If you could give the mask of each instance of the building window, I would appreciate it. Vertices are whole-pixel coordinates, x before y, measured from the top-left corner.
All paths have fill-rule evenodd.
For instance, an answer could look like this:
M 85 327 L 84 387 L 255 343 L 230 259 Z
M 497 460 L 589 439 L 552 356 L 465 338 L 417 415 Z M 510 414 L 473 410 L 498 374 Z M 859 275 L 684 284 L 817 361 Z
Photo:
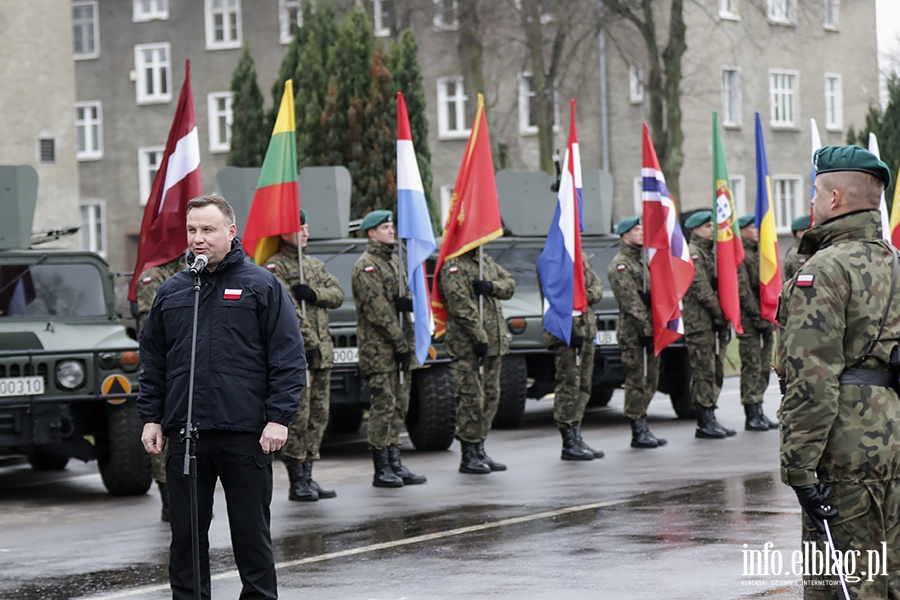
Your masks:
M 168 20 L 169 13 L 168 0 L 133 0 L 133 22 L 144 22 L 154 20 Z
M 775 211 L 775 219 L 776 231 L 780 233 L 789 233 L 792 220 L 808 212 L 808 202 L 804 202 L 802 193 L 800 176 L 792 176 L 779 175 L 771 177 L 773 199 Z
M 450 139 L 463 138 L 469 135 L 470 130 L 466 125 L 466 104 L 467 98 L 462 77 L 445 77 L 437 79 L 438 120 L 439 139 Z
M 301 0 L 279 0 L 280 44 L 289 44 L 298 29 L 303 26 L 302 4 Z
M 832 30 L 836 30 L 839 28 L 840 6 L 840 0 L 824 0 L 824 12 L 823 25 L 825 29 Z
M 103 157 L 102 105 L 100 101 L 91 101 L 89 102 L 78 102 L 75 106 L 75 118 L 77 145 L 76 158 L 80 160 L 95 160 Z
M 735 210 L 738 215 L 743 215 L 748 214 L 746 203 L 746 194 L 745 177 L 742 175 L 729 175 L 730 182 L 731 186 L 732 196 L 734 202 Z M 749 213 L 753 213 L 752 209 Z
M 781 24 L 794 24 L 796 19 L 796 0 L 768 0 L 768 18 L 771 22 Z
M 531 73 L 524 72 L 519 74 L 518 83 L 519 132 L 523 135 L 529 135 L 538 133 L 538 108 L 536 92 L 533 87 L 533 78 Z M 554 92 L 552 101 L 553 119 L 552 124 L 555 131 L 558 127 L 558 94 L 554 85 Z
M 632 104 L 641 104 L 644 100 L 644 79 L 643 68 L 639 65 L 629 65 L 629 99 Z
M 80 231 L 81 245 L 83 249 L 94 252 L 102 256 L 106 256 L 106 240 L 105 207 L 103 202 L 97 201 L 80 204 L 81 224 Z
M 206 46 L 207 50 L 240 48 L 242 44 L 241 9 L 240 0 L 205 0 Z
M 152 186 L 154 180 L 163 158 L 165 149 L 164 145 L 156 147 L 144 147 L 138 149 L 139 189 L 139 201 L 141 206 L 146 206 Z
M 795 71 L 769 70 L 771 115 L 770 124 L 774 128 L 796 127 L 797 114 L 799 107 L 797 96 L 799 74 Z
M 172 100 L 171 83 L 170 43 L 143 44 L 135 46 L 136 100 L 138 104 L 165 103 Z
M 441 224 L 446 224 L 449 217 L 452 199 L 453 187 L 452 185 L 448 186 L 440 186 L 441 210 Z
M 374 33 L 376 37 L 386 37 L 390 36 L 394 17 L 393 12 L 393 0 L 373 0 L 373 15 Z
M 232 117 L 232 92 L 219 92 L 208 94 L 209 138 L 209 152 L 226 152 L 230 150 Z
M 458 29 L 459 25 L 458 17 L 459 13 L 458 0 L 434 0 L 435 10 L 433 24 L 435 29 L 443 31 L 454 31 Z
M 99 40 L 98 7 L 97 0 L 76 0 L 72 2 L 73 18 L 74 59 L 78 60 L 98 58 L 100 49 Z
M 727 20 L 740 20 L 739 5 L 739 0 L 719 0 L 719 18 Z
M 729 126 L 736 127 L 742 125 L 742 110 L 740 80 L 740 73 L 737 67 L 722 67 L 722 95 L 723 107 L 722 122 L 723 126 Z
M 825 125 L 827 130 L 843 130 L 843 111 L 842 78 L 840 74 L 825 73 L 825 102 L 826 116 Z
M 40 163 L 45 164 L 51 164 L 55 163 L 55 138 L 44 137 L 39 139 L 38 153 Z

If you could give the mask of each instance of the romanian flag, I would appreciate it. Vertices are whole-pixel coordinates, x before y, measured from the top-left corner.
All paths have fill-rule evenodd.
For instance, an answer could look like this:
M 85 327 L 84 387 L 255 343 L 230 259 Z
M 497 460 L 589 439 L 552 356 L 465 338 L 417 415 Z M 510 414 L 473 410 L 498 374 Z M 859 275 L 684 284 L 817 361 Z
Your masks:
M 718 298 L 726 319 L 731 322 L 738 333 L 744 333 L 741 325 L 739 292 L 737 271 L 738 267 L 745 257 L 737 223 L 736 212 L 719 129 L 717 112 L 713 112 L 713 184 L 714 198 L 713 213 L 716 228 L 715 239 L 716 270 L 718 281 Z
M 434 312 L 436 338 L 444 335 L 447 316 L 439 289 L 439 275 L 441 267 L 446 260 L 463 254 L 501 236 L 503 232 L 487 120 L 484 108 L 483 94 L 478 93 L 477 111 L 466 149 L 451 198 L 451 205 L 447 222 L 444 227 L 441 247 L 435 268 L 432 291 L 432 304 Z
M 759 275 L 760 311 L 763 318 L 775 324 L 779 298 L 782 288 L 782 278 L 778 252 L 778 242 L 775 230 L 775 221 L 770 180 L 760 116 L 757 111 L 756 116 L 756 165 L 757 185 L 755 215 L 755 225 L 759 232 Z
M 281 234 L 299 232 L 301 228 L 297 167 L 295 119 L 292 80 L 285 81 L 285 88 L 270 142 L 266 154 L 244 231 L 242 242 L 245 252 L 253 258 L 255 263 L 261 265 L 278 250 Z

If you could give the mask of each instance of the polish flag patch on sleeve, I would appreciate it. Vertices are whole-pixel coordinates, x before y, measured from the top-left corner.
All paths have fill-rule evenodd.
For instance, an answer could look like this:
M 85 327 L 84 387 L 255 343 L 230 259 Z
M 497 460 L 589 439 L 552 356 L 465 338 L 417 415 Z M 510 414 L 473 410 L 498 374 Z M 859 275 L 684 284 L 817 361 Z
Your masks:
M 625 271 L 626 269 L 626 265 L 622 264 L 618 264 L 615 268 L 619 271 Z
M 276 268 L 276 264 L 274 263 L 268 263 L 265 268 L 270 272 L 275 270 Z
M 223 295 L 223 299 L 228 300 L 240 300 L 242 293 L 242 289 L 229 289 L 225 288 Z
M 145 285 L 151 283 L 152 281 L 152 277 L 147 276 L 149 277 L 144 277 L 141 281 L 141 283 Z
M 797 281 L 796 283 L 797 287 L 812 287 L 814 280 L 814 275 L 807 273 L 797 274 Z
M 449 268 L 449 272 L 450 274 L 454 274 L 458 272 L 459 268 L 454 266 Z
M 373 273 L 375 270 L 376 269 L 372 266 L 365 266 L 364 268 L 364 272 L 369 273 Z

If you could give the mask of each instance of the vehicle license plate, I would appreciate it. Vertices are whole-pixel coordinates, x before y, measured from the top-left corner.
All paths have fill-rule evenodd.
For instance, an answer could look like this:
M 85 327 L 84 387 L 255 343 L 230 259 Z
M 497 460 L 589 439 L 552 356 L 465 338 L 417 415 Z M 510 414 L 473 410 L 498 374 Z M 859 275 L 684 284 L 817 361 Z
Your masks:
M 29 377 L 0 378 L 0 397 L 40 395 L 44 394 L 44 379 L 40 376 L 32 376 Z
M 598 331 L 595 338 L 595 345 L 617 345 L 617 336 L 616 331 Z
M 334 348 L 334 364 L 354 364 L 358 362 L 358 348 L 354 347 L 346 347 L 342 348 Z

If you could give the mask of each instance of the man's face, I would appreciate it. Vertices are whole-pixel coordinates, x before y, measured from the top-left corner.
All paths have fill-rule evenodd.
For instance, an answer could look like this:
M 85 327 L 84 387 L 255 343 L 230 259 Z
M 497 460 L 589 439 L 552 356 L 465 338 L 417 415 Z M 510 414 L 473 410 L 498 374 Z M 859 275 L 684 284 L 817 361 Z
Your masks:
M 191 209 L 187 215 L 187 241 L 192 253 L 196 256 L 202 254 L 209 259 L 208 269 L 213 270 L 224 258 L 231 248 L 231 243 L 237 233 L 235 224 L 226 225 L 224 215 L 219 208 L 211 204 Z
M 815 192 L 813 199 L 813 219 L 814 223 L 819 224 L 824 223 L 832 217 L 832 205 L 834 197 L 834 188 L 832 178 L 830 173 L 823 173 L 816 177 L 814 186 Z
M 628 243 L 634 246 L 641 247 L 643 246 L 643 229 L 642 225 L 638 224 L 627 232 L 621 236 Z
M 385 222 L 372 229 L 368 230 L 369 238 L 377 242 L 384 244 L 393 244 L 395 241 L 394 227 L 392 222 Z
M 711 220 L 703 225 L 697 227 L 692 230 L 692 234 L 697 236 L 703 239 L 709 240 L 713 239 L 714 227 Z
M 309 235 L 308 230 L 308 223 L 302 225 L 299 233 L 299 237 L 301 244 L 302 248 L 306 248 L 308 244 Z
M 759 231 L 753 223 L 752 223 L 745 227 L 740 230 L 742 237 L 750 241 L 757 242 L 759 241 Z

